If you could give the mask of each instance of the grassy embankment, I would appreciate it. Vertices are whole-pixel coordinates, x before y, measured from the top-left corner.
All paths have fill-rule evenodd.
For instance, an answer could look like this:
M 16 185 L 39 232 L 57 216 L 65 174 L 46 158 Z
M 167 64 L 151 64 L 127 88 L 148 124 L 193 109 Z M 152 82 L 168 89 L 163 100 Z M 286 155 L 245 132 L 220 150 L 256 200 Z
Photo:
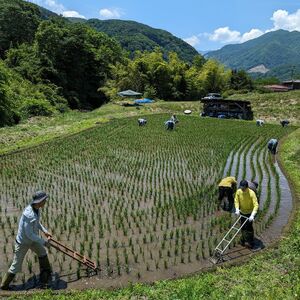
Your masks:
M 257 93 L 253 93 L 238 95 L 232 95 L 229 99 L 241 99 L 251 101 L 252 107 L 254 114 L 254 118 L 260 118 L 270 122 L 274 122 L 278 121 L 282 119 L 288 119 L 294 124 L 300 124 L 300 91 L 295 90 L 295 91 L 284 92 L 278 93 L 269 93 L 263 94 Z
M 16 126 L 10 127 L 0 128 L 0 154 L 21 148 L 36 145 L 56 137 L 68 134 L 72 134 L 94 126 L 96 122 L 104 123 L 114 118 L 120 118 L 130 116 L 137 116 L 149 114 L 166 112 L 180 114 L 186 109 L 191 109 L 194 114 L 199 114 L 202 108 L 199 101 L 191 102 L 168 102 L 160 101 L 155 103 L 142 106 L 138 110 L 134 107 L 125 107 L 112 103 L 107 104 L 100 108 L 90 112 L 84 112 L 73 111 L 62 115 L 58 115 L 51 117 L 36 117 Z M 270 93 L 264 94 L 252 93 L 245 95 L 234 95 L 230 98 L 250 100 L 254 113 L 254 118 L 262 118 L 268 121 L 275 122 L 281 119 L 286 118 L 290 119 L 294 125 L 300 125 L 300 91 L 292 91 L 285 93 Z
M 166 102 L 160 101 L 155 103 L 139 107 L 124 107 L 118 104 L 109 103 L 94 111 L 86 112 L 73 111 L 49 117 L 38 117 L 32 118 L 16 126 L 0 128 L 0 154 L 26 147 L 37 145 L 50 140 L 56 137 L 77 133 L 81 131 L 95 126 L 99 123 L 104 123 L 116 118 L 122 118 L 132 116 L 138 116 L 150 114 L 166 112 L 173 113 L 179 113 L 186 109 L 190 109 L 199 115 L 199 102 Z

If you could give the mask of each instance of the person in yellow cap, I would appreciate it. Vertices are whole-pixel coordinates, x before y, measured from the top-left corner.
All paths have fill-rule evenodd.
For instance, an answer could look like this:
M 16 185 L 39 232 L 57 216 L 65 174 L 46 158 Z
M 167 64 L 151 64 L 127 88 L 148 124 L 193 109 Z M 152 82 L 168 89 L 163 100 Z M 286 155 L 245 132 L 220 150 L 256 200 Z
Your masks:
M 250 248 L 254 249 L 254 235 L 253 222 L 259 206 L 255 192 L 253 190 L 249 189 L 247 180 L 242 180 L 240 183 L 240 187 L 235 194 L 235 198 L 234 202 L 235 206 L 235 215 L 241 215 L 248 218 L 247 222 L 245 224 L 241 229 L 242 233 L 241 244 L 243 247 L 247 243 L 249 244 Z M 241 224 L 243 224 L 246 218 L 241 218 Z
M 219 188 L 219 195 L 218 199 L 220 202 L 220 206 L 223 210 L 231 212 L 233 210 L 234 202 L 234 194 L 236 190 L 237 184 L 236 178 L 232 176 L 231 177 L 227 177 L 222 179 L 218 186 Z

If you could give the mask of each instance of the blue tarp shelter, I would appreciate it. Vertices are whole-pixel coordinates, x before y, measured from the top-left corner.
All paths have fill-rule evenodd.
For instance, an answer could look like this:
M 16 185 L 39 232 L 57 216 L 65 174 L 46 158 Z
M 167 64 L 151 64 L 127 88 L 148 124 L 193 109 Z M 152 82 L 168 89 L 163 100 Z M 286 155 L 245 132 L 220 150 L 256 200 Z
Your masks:
M 133 102 L 140 104 L 151 103 L 152 103 L 155 101 L 147 98 L 142 98 L 144 99 L 138 99 Z

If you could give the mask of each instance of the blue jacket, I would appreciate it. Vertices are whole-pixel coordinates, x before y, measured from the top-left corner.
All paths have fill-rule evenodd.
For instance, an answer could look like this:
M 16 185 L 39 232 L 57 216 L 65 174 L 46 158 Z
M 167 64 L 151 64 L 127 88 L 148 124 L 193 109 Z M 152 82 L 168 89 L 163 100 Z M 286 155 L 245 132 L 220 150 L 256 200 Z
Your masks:
M 165 122 L 165 126 L 168 128 L 173 128 L 175 126 L 175 122 L 171 120 L 169 120 Z
M 48 231 L 41 225 L 40 220 L 39 212 L 35 212 L 30 204 L 24 210 L 19 223 L 18 231 L 16 241 L 20 244 L 24 244 L 28 245 L 32 243 L 33 242 L 37 242 L 43 245 L 45 244 L 45 240 L 42 239 L 39 235 L 39 230 L 43 230 L 41 231 L 46 232 Z
M 278 140 L 276 139 L 270 139 L 268 143 L 268 148 L 271 149 L 275 150 L 276 149 L 278 144 Z

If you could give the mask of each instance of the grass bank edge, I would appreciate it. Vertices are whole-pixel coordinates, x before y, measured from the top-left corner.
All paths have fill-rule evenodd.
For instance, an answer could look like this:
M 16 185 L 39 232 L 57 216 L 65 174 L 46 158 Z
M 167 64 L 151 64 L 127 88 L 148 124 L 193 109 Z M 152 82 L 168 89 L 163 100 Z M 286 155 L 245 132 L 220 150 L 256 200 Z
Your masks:
M 156 113 L 182 114 L 185 109 L 189 109 L 193 111 L 193 115 L 201 113 L 202 105 L 199 101 L 166 101 L 160 100 L 152 104 L 142 106 L 137 109 L 134 107 L 127 107 L 121 106 L 122 102 L 110 102 L 93 111 L 87 112 L 72 111 L 65 114 L 51 117 L 37 117 L 15 126 L 11 127 L 0 128 L 0 154 L 4 154 L 14 150 L 41 144 L 59 136 L 77 133 L 88 128 L 94 127 L 96 122 L 104 123 L 114 118 L 122 118 L 129 115 L 132 116 L 146 115 Z M 255 118 L 265 118 L 268 123 L 276 123 L 283 118 L 287 118 L 289 114 L 292 119 L 292 125 L 299 126 L 300 121 L 297 117 L 300 106 L 300 91 L 292 91 L 284 94 L 280 93 L 272 93 L 262 94 L 254 93 L 232 95 L 229 99 L 238 99 L 251 100 Z M 10 138 L 1 138 L 5 135 Z

